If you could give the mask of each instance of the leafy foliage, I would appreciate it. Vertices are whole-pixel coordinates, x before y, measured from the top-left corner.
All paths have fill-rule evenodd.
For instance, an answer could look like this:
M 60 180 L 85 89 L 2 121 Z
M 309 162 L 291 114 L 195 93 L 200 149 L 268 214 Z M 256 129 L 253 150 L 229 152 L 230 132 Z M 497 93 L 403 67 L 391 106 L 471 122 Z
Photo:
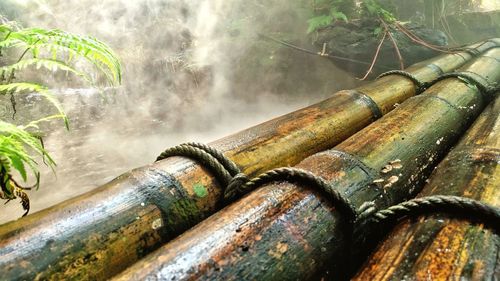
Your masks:
M 39 186 L 39 173 L 37 167 L 38 164 L 30 154 L 28 149 L 43 157 L 44 162 L 54 169 L 55 163 L 45 150 L 40 140 L 32 134 L 27 131 L 28 128 L 38 128 L 37 122 L 32 122 L 26 127 L 14 125 L 0 120 L 0 199 L 11 200 L 20 197 L 26 215 L 29 210 L 29 199 L 24 190 L 31 189 L 23 187 L 15 181 L 12 175 L 12 170 L 16 170 L 25 182 L 28 180 L 28 174 L 26 166 L 28 166 L 36 180 L 35 188 Z M 60 117 L 56 115 L 52 118 Z
M 309 27 L 308 28 L 307 32 L 310 33 L 327 26 L 338 20 L 342 20 L 346 22 L 348 21 L 347 15 L 338 10 L 337 6 L 332 5 L 329 10 L 329 14 L 319 15 L 308 20 Z
M 392 22 L 396 21 L 396 19 L 394 15 L 390 12 L 382 7 L 377 1 L 373 0 L 365 0 L 361 3 L 365 13 L 370 17 L 379 17 L 388 23 L 392 23 Z
M 312 3 L 314 16 L 308 20 L 308 28 L 307 32 L 311 33 L 328 26 L 331 25 L 340 20 L 347 22 L 349 19 L 361 16 L 371 18 L 381 18 L 385 21 L 390 23 L 395 21 L 395 17 L 392 13 L 382 7 L 378 1 L 374 0 L 365 0 L 361 1 L 360 5 L 356 5 L 357 1 L 351 0 L 313 0 Z
M 117 84 L 121 83 L 121 66 L 119 61 L 108 46 L 94 38 L 75 35 L 58 30 L 47 30 L 39 28 L 29 28 L 16 31 L 7 25 L 0 25 L 0 36 L 4 37 L 0 44 L 0 50 L 11 47 L 25 48 L 31 51 L 34 59 L 38 59 L 42 50 L 49 51 L 52 55 L 52 59 L 56 62 L 58 54 L 62 51 L 68 52 L 69 54 L 67 61 L 59 61 L 59 63 L 68 65 L 74 56 L 82 57 L 97 67 L 106 77 L 111 84 Z
M 69 128 L 69 123 L 67 117 L 64 112 L 62 106 L 57 99 L 49 90 L 47 87 L 35 83 L 25 82 L 13 82 L 6 84 L 0 84 L 0 94 L 4 94 L 8 93 L 11 95 L 13 95 L 25 92 L 36 92 L 50 102 L 58 111 L 61 117 L 64 121 L 66 128 Z
M 36 156 L 40 157 L 46 165 L 54 169 L 55 163 L 43 146 L 43 142 L 34 132 L 39 131 L 38 124 L 52 119 L 64 119 L 65 127 L 69 129 L 68 119 L 60 103 L 47 86 L 28 81 L 17 81 L 16 75 L 29 68 L 37 70 L 43 69 L 54 72 L 61 71 L 72 74 L 83 79 L 87 83 L 94 85 L 93 80 L 88 73 L 77 70 L 72 63 L 75 58 L 86 60 L 104 75 L 108 84 L 114 86 L 121 83 L 121 66 L 117 57 L 107 45 L 94 38 L 75 35 L 59 30 L 48 30 L 37 28 L 18 29 L 8 24 L 0 24 L 0 56 L 18 51 L 23 51 L 19 58 L 13 62 L 11 54 L 5 61 L 11 61 L 4 65 L 0 65 L 0 95 L 10 95 L 12 100 L 15 95 L 26 93 L 36 93 L 43 97 L 56 109 L 58 113 L 32 122 L 25 126 L 16 126 L 0 119 L 0 198 L 9 201 L 19 197 L 27 215 L 30 206 L 28 197 L 25 190 L 32 189 L 21 186 L 13 177 L 14 172 L 18 173 L 23 182 L 27 182 L 30 175 L 36 179 L 34 187 L 39 188 L 39 178 L 38 163 L 35 159 Z
M 348 18 L 346 14 L 348 9 L 344 4 L 345 0 L 312 0 L 316 16 L 308 20 L 309 26 L 307 32 L 310 33 L 322 28 L 326 27 L 338 20 L 348 21 Z

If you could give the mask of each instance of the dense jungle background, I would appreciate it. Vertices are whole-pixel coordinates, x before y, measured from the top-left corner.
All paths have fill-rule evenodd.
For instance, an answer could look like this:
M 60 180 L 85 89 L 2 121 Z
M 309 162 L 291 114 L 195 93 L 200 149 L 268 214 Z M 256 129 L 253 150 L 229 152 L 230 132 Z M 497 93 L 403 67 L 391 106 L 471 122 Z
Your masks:
M 102 0 L 1 0 L 0 5 L 0 24 L 19 30 L 30 27 L 61 30 L 75 34 L 94 37 L 107 44 L 121 62 L 122 83 L 106 83 L 107 79 L 87 63 L 76 60 L 76 67 L 88 73 L 90 84 L 62 67 L 27 67 L 20 77 L 46 85 L 60 102 L 69 121 L 68 130 L 59 117 L 27 130 L 43 140 L 43 147 L 57 166 L 39 157 L 34 168 L 40 171 L 40 189 L 26 191 L 31 201 L 31 212 L 45 208 L 104 184 L 127 170 L 153 162 L 157 155 L 165 148 L 186 141 L 208 142 L 326 98 L 336 91 L 356 87 L 386 70 L 405 67 L 440 53 L 440 48 L 457 46 L 500 35 L 500 1 L 460 0 L 368 0 L 364 1 L 346 0 L 207 0 L 197 1 L 175 0 Z M 24 125 L 59 112 L 36 90 L 27 88 L 13 94 L 11 89 L 0 88 L 0 119 L 9 124 Z M 10 201 L 0 212 L 0 223 L 15 219 L 23 214 L 22 205 Z M 36 183 L 36 172 L 24 182 L 20 166 L 14 162 L 8 173 L 26 186 Z M 0 66 L 5 66 L 10 57 L 25 59 L 22 50 L 1 52 Z M 9 137 L 9 131 L 0 131 L 4 137 Z M 0 85 L 12 80 L 2 78 Z M 8 46 L 0 43 L 0 51 Z M 2 199 L 12 199 L 2 193 Z

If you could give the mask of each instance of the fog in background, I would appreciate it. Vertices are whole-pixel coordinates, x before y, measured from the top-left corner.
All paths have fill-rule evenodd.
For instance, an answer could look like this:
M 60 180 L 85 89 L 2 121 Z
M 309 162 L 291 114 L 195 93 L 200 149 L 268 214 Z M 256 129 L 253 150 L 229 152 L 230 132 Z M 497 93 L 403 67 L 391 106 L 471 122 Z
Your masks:
M 13 1 L 10 14 L 25 27 L 35 26 L 60 29 L 84 35 L 91 35 L 109 44 L 120 56 L 123 66 L 123 86 L 115 90 L 105 90 L 105 96 L 76 82 L 53 89 L 63 103 L 71 123 L 71 131 L 65 131 L 61 123 L 52 124 L 44 141 L 47 149 L 57 163 L 56 176 L 43 166 L 40 190 L 29 193 L 33 212 L 88 191 L 109 181 L 127 170 L 151 163 L 164 148 L 188 141 L 209 142 L 321 100 L 338 90 L 355 87 L 359 82 L 323 58 L 306 55 L 260 39 L 256 34 L 260 32 L 291 40 L 297 44 L 306 43 L 307 1 L 271 0 L 203 0 L 199 1 L 177 0 L 65 0 L 29 1 Z M 42 115 L 49 109 L 36 103 L 37 96 L 28 96 L 19 107 L 17 120 Z M 15 219 L 12 214 L 23 214 L 19 204 L 11 202 L 0 211 L 0 222 Z M 2 104 L 3 116 L 9 115 L 9 104 Z

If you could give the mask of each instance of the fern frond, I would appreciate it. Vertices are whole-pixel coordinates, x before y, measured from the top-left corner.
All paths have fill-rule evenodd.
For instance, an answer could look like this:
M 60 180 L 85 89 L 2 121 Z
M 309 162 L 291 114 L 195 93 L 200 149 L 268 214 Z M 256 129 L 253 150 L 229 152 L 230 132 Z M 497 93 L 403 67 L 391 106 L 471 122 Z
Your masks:
M 43 97 L 53 105 L 58 111 L 60 115 L 65 117 L 62 118 L 66 127 L 69 128 L 69 122 L 60 103 L 57 99 L 47 87 L 35 83 L 21 82 L 12 83 L 1 85 L 0 83 L 0 94 L 16 94 L 26 92 L 33 92 L 37 93 Z
M 59 70 L 69 72 L 74 74 L 82 78 L 88 83 L 92 84 L 92 80 L 89 76 L 82 72 L 75 69 L 69 65 L 62 61 L 52 59 L 36 58 L 31 59 L 24 59 L 14 64 L 9 65 L 0 67 L 0 73 L 9 73 L 13 71 L 19 71 L 27 68 L 31 66 L 35 66 L 37 70 L 38 69 L 43 68 L 54 72 Z
M 25 127 L 21 126 L 17 126 L 0 120 L 0 154 L 5 158 L 7 158 L 9 166 L 17 170 L 26 182 L 27 176 L 26 170 L 24 167 L 25 163 L 29 166 L 33 173 L 38 173 L 37 163 L 33 157 L 27 152 L 26 147 L 32 150 L 37 154 L 45 159 L 45 163 L 52 168 L 55 166 L 55 162 L 46 151 L 38 138 L 25 130 Z
M 28 35 L 37 39 L 39 42 L 34 44 L 49 44 L 56 45 L 75 52 L 94 64 L 99 63 L 107 67 L 107 69 L 113 78 L 110 82 L 118 84 L 121 83 L 121 65 L 117 57 L 107 45 L 97 39 L 90 37 L 79 36 L 57 30 L 45 30 L 37 28 L 32 28 L 19 31 L 22 33 Z
M 54 60 L 54 51 L 66 51 L 85 59 L 97 67 L 107 78 L 112 85 L 116 85 L 121 83 L 121 65 L 117 57 L 113 52 L 110 47 L 95 38 L 75 35 L 58 30 L 48 30 L 37 28 L 29 28 L 17 31 L 11 30 L 0 43 L 0 49 L 4 48 L 21 47 L 31 49 L 35 52 L 34 57 L 37 57 L 37 53 L 42 49 L 52 52 Z M 5 30 L 9 28 L 4 25 L 0 25 Z
M 55 163 L 44 148 L 40 138 L 28 131 L 33 130 L 39 130 L 39 123 L 60 118 L 64 120 L 65 126 L 69 128 L 68 120 L 60 103 L 47 87 L 35 83 L 14 81 L 14 74 L 29 67 L 42 68 L 52 71 L 65 71 L 81 77 L 92 85 L 93 83 L 89 75 L 77 70 L 69 64 L 74 57 L 81 58 L 91 63 L 97 70 L 103 74 L 111 85 L 121 84 L 121 65 L 117 57 L 107 45 L 95 38 L 75 35 L 58 30 L 47 30 L 39 28 L 31 28 L 23 29 L 9 24 L 0 24 L 0 56 L 5 49 L 20 48 L 24 51 L 16 63 L 0 67 L 0 95 L 9 94 L 16 94 L 33 92 L 38 94 L 44 98 L 57 109 L 58 113 L 32 122 L 24 126 L 16 126 L 10 123 L 0 120 L 0 198 L 9 201 L 19 197 L 27 215 L 29 208 L 29 199 L 22 186 L 17 183 L 11 174 L 15 169 L 26 183 L 28 175 L 27 169 L 32 172 L 36 181 L 35 185 L 38 189 L 40 176 L 38 169 L 38 164 L 32 154 L 40 155 L 49 167 L 54 171 Z M 25 54 L 31 54 L 31 58 L 26 58 Z
M 65 117 L 65 115 L 59 114 L 55 114 L 53 115 L 47 116 L 37 120 L 33 121 L 32 121 L 26 125 L 22 126 L 22 128 L 27 129 L 33 128 L 38 130 L 39 128 L 38 124 L 40 123 L 49 121 L 55 119 L 64 119 Z
M 317 16 L 312 18 L 308 20 L 309 27 L 308 28 L 307 33 L 310 33 L 315 31 L 321 28 L 325 27 L 329 25 L 333 22 L 334 18 L 332 15 L 320 15 L 322 16 Z
M 75 57 L 82 57 L 81 51 L 70 49 L 62 46 L 56 45 L 50 43 L 44 44 L 46 43 L 38 43 L 34 48 L 45 49 L 50 49 L 52 53 L 52 59 L 57 58 L 57 53 L 63 51 L 68 53 L 68 57 L 67 64 Z M 107 66 L 100 62 L 93 57 L 98 55 L 94 54 L 90 54 L 90 53 L 86 55 L 85 59 L 97 68 L 106 78 L 108 82 L 112 85 L 117 85 L 122 83 L 114 79 L 115 75 L 112 71 L 109 70 Z M 119 79 L 121 79 L 121 75 Z
M 3 136 L 0 136 L 0 152 L 4 158 L 3 162 L 7 169 L 11 170 L 13 168 L 18 171 L 24 181 L 27 179 L 27 174 L 25 164 L 29 165 L 32 170 L 36 168 L 36 161 L 32 158 L 30 156 L 23 146 L 22 142 L 16 139 Z M 12 190 L 9 190 L 8 194 L 12 194 Z
M 20 197 L 24 211 L 26 211 L 23 216 L 29 212 L 30 207 L 28 195 L 24 191 L 25 188 L 21 186 L 13 179 L 12 174 L 13 170 L 18 172 L 25 183 L 28 177 L 27 166 L 36 180 L 35 187 L 38 190 L 40 181 L 40 174 L 38 170 L 38 164 L 31 154 L 34 153 L 42 157 L 44 163 L 54 170 L 56 164 L 45 149 L 40 139 L 33 134 L 27 131 L 27 128 L 37 128 L 39 122 L 47 121 L 52 118 L 61 117 L 56 115 L 34 121 L 25 126 L 16 126 L 10 123 L 0 120 L 0 198 L 9 201 Z

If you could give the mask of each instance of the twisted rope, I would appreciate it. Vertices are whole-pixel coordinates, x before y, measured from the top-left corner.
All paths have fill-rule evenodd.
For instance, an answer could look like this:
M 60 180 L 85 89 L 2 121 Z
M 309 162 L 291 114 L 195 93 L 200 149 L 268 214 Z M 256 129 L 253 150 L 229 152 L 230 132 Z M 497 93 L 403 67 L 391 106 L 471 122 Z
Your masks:
M 467 53 L 473 57 L 476 57 L 480 55 L 481 53 L 478 49 L 474 48 L 470 48 L 464 47 L 462 48 L 455 48 L 451 51 L 455 52 L 462 51 Z M 489 41 L 484 41 L 482 45 Z
M 433 213 L 440 212 L 454 214 L 461 212 L 468 214 L 470 218 L 472 218 L 486 224 L 494 222 L 492 225 L 500 227 L 500 209 L 479 201 L 463 197 L 438 195 L 419 198 L 414 199 L 394 205 L 382 210 L 377 210 L 373 202 L 364 202 L 357 211 L 348 198 L 343 195 L 324 179 L 306 170 L 295 168 L 277 168 L 264 173 L 252 179 L 236 176 L 232 187 L 231 185 L 226 189 L 225 198 L 230 199 L 235 198 L 268 183 L 275 181 L 285 181 L 290 182 L 297 181 L 305 183 L 325 193 L 343 216 L 346 216 L 347 221 L 351 223 L 351 229 L 354 233 L 355 241 L 359 240 L 360 231 L 369 223 L 381 224 L 394 223 L 404 218 L 420 215 L 424 212 L 429 212 Z
M 157 157 L 156 162 L 173 156 L 181 156 L 193 159 L 201 163 L 203 166 L 207 167 L 215 174 L 215 178 L 224 186 L 228 186 L 236 175 L 240 174 L 241 172 L 234 162 L 227 158 L 219 151 L 204 144 L 191 142 L 169 148 L 164 151 Z
M 224 154 L 216 149 L 204 144 L 200 143 L 193 142 L 189 142 L 184 144 L 185 145 L 198 148 L 208 153 L 219 161 L 227 170 L 231 175 L 232 176 L 236 175 L 236 174 L 240 173 L 240 170 L 234 162 L 226 157 Z
M 368 208 L 360 215 L 358 220 L 359 226 L 366 225 L 367 223 L 384 224 L 392 224 L 397 222 L 404 218 L 409 218 L 419 216 L 425 213 L 447 213 L 453 215 L 460 213 L 465 214 L 469 217 L 482 223 L 491 225 L 499 230 L 500 224 L 500 208 L 495 207 L 485 203 L 473 199 L 456 196 L 434 195 L 420 198 L 416 198 L 387 208 L 383 210 L 377 211 L 372 208 Z
M 470 84 L 471 84 L 477 87 L 481 93 L 485 98 L 489 98 L 496 93 L 499 89 L 499 85 L 496 83 L 488 83 L 487 79 L 478 74 L 471 72 L 449 72 L 451 73 L 446 73 L 440 76 L 428 84 L 428 88 L 429 87 L 440 81 L 450 78 L 458 78 L 463 80 Z M 479 80 L 485 80 L 484 81 Z
M 350 200 L 343 195 L 324 179 L 308 171 L 297 168 L 285 167 L 287 168 L 277 168 L 264 173 L 250 180 L 245 181 L 244 179 L 237 184 L 228 186 L 225 198 L 229 200 L 238 197 L 238 195 L 244 194 L 263 185 L 274 181 L 303 182 L 317 189 L 326 194 L 343 216 L 352 224 L 357 218 L 357 213 Z
M 485 78 L 478 74 L 471 72 L 451 72 L 442 74 L 432 81 L 428 82 L 424 82 L 420 81 L 417 77 L 410 73 L 405 71 L 399 70 L 394 70 L 383 73 L 376 78 L 378 79 L 390 75 L 399 75 L 407 78 L 411 80 L 414 84 L 416 88 L 416 95 L 420 94 L 433 85 L 443 80 L 450 78 L 458 78 L 463 80 L 470 84 L 476 86 L 484 97 L 489 99 L 499 91 L 500 91 L 500 85 L 497 83 L 489 83 Z
M 347 251 L 356 251 L 353 245 L 362 245 L 362 241 L 367 240 L 366 231 L 368 226 L 374 225 L 378 227 L 395 223 L 405 218 L 409 218 L 418 216 L 424 213 L 445 213 L 453 215 L 460 213 L 467 214 L 466 218 L 473 221 L 478 221 L 487 225 L 491 225 L 495 231 L 500 231 L 500 209 L 479 201 L 463 197 L 438 195 L 419 198 L 414 199 L 394 205 L 382 210 L 377 210 L 374 202 L 364 202 L 357 211 L 348 198 L 337 190 L 323 178 L 308 171 L 296 168 L 277 168 L 264 173 L 250 180 L 246 178 L 241 178 L 237 184 L 228 188 L 225 194 L 225 199 L 235 198 L 241 195 L 273 181 L 302 182 L 325 193 L 339 212 L 341 216 L 346 219 L 347 224 L 344 230 L 348 244 Z
M 400 70 L 390 70 L 392 71 L 385 72 L 379 75 L 376 79 L 379 79 L 386 76 L 393 75 L 397 75 L 402 76 L 411 80 L 414 84 L 416 88 L 416 95 L 420 94 L 424 91 L 425 91 L 427 87 L 427 83 L 420 81 L 417 77 L 410 73 L 406 71 Z

